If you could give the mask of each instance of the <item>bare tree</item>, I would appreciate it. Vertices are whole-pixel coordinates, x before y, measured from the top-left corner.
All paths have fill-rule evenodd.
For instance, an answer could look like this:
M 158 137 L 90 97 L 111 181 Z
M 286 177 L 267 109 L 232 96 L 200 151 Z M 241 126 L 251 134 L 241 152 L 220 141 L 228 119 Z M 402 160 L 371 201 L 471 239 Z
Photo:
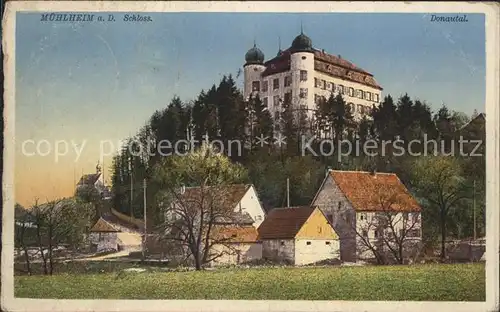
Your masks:
M 15 212 L 15 242 L 16 248 L 20 248 L 23 253 L 26 265 L 26 271 L 29 276 L 32 272 L 31 270 L 29 250 L 29 246 L 33 243 L 31 233 L 33 229 L 32 226 L 32 215 L 30 210 L 25 209 L 16 203 Z
M 194 188 L 188 188 L 184 193 L 182 189 L 171 190 L 169 204 L 164 207 L 165 220 L 161 224 L 161 233 L 164 233 L 163 239 L 175 241 L 194 261 L 195 266 L 197 270 L 201 269 L 203 265 L 207 264 L 223 256 L 233 249 L 230 238 L 219 235 L 225 223 L 231 224 L 238 221 L 236 216 L 231 206 L 231 195 L 227 187 L 202 185 Z M 213 247 L 217 245 L 222 245 L 226 247 L 221 250 L 217 250 Z
M 206 146 L 185 156 L 175 156 L 170 159 L 165 159 L 156 166 L 154 179 L 161 189 L 156 198 L 163 220 L 158 226 L 162 239 L 175 241 L 185 253 L 191 256 L 198 271 L 203 265 L 209 263 L 222 256 L 222 252 L 215 252 L 214 246 L 223 243 L 226 239 L 216 235 L 216 228 L 228 223 L 233 223 L 237 221 L 231 205 L 235 205 L 229 185 L 243 179 L 245 172 L 241 166 L 231 162 L 229 158 L 217 153 L 211 148 Z M 185 188 L 184 184 L 193 186 Z
M 369 251 L 373 254 L 379 264 L 383 264 L 389 262 L 395 262 L 401 264 L 406 261 L 411 253 L 419 250 L 421 241 L 421 220 L 419 207 L 413 202 L 409 201 L 409 194 L 393 188 L 382 186 L 372 197 L 372 202 L 377 204 L 371 211 L 363 212 L 358 212 L 356 222 L 350 223 L 355 225 L 354 230 L 358 239 L 358 250 L 362 253 Z
M 32 208 L 32 214 L 34 218 L 34 224 L 36 228 L 36 236 L 37 244 L 43 263 L 44 274 L 53 275 L 55 261 L 54 252 L 56 248 L 64 244 L 71 248 L 78 248 L 84 240 L 86 232 L 92 219 L 93 209 L 92 205 L 78 205 L 75 201 L 67 199 L 58 199 L 39 205 L 37 200 Z

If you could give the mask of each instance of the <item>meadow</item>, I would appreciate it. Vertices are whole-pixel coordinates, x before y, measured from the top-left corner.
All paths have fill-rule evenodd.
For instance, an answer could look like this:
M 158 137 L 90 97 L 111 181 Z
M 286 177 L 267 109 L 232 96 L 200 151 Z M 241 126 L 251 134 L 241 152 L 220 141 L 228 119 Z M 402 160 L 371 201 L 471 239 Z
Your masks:
M 473 264 L 432 264 L 405 266 L 311 267 L 252 268 L 246 269 L 223 269 L 200 271 L 174 272 L 165 272 L 158 268 L 140 272 L 93 270 L 88 273 L 63 273 L 50 276 L 39 275 L 29 276 L 15 276 L 15 297 L 34 298 L 77 299 L 187 299 L 266 300 L 367 300 L 456 301 L 485 301 L 485 267 L 483 262 Z

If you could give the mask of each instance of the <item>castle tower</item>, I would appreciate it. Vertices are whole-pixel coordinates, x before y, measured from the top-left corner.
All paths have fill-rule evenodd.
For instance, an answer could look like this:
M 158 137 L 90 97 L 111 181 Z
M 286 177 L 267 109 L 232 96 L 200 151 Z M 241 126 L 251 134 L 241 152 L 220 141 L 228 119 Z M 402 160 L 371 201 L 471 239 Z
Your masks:
M 256 96 L 261 89 L 261 73 L 265 70 L 264 61 L 264 55 L 262 51 L 256 47 L 255 41 L 254 46 L 247 52 L 245 56 L 244 75 L 244 98 L 248 99 L 251 95 Z
M 296 37 L 293 41 L 290 50 L 291 54 L 290 69 L 292 76 L 292 105 L 297 109 L 302 107 L 309 109 L 309 115 L 315 109 L 314 96 L 314 52 L 311 39 L 301 31 L 301 34 Z

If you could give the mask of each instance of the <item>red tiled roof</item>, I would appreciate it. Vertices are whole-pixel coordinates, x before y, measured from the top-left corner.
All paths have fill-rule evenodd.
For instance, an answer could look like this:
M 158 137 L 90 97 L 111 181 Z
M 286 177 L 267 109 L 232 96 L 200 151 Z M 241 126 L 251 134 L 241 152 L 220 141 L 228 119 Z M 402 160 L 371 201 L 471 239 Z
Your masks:
M 382 88 L 375 80 L 372 74 L 368 72 L 348 61 L 338 56 L 332 55 L 322 51 L 316 50 L 314 52 L 315 66 L 315 70 L 320 71 L 326 74 L 362 84 L 382 90 Z M 278 73 L 284 72 L 290 70 L 290 56 L 291 54 L 290 49 L 286 49 L 277 56 L 264 63 L 266 68 L 262 74 L 263 77 Z
M 294 238 L 307 220 L 314 210 L 314 208 L 309 206 L 302 206 L 304 207 L 275 208 L 270 211 L 258 229 L 259 239 L 287 239 Z
M 245 243 L 256 242 L 258 237 L 258 233 L 256 228 L 252 226 L 216 226 L 213 231 L 213 238 L 218 241 L 228 242 L 233 243 Z
M 221 197 L 219 198 L 215 198 L 216 201 L 222 204 L 228 209 L 234 209 L 238 203 L 239 203 L 250 187 L 250 185 L 240 184 L 235 184 L 231 185 L 228 185 L 212 187 L 206 187 L 206 193 L 203 192 L 201 187 L 186 187 L 184 193 L 179 195 L 179 199 L 186 203 L 190 201 L 194 202 L 198 202 L 204 197 L 214 196 L 216 195 Z M 207 191 L 214 188 L 214 191 Z
M 376 173 L 357 171 L 331 171 L 331 175 L 337 185 L 356 211 L 387 211 L 418 212 L 422 210 L 420 206 L 397 176 L 396 174 L 390 173 Z

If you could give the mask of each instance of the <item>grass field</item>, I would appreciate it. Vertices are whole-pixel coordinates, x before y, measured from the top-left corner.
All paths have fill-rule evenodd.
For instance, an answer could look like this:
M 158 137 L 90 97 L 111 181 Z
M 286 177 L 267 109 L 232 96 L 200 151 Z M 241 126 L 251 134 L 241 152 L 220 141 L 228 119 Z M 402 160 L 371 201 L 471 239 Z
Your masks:
M 402 266 L 332 267 L 310 268 L 284 268 L 224 269 L 212 271 L 188 272 L 123 272 L 92 274 L 62 274 L 51 276 L 15 276 L 15 297 L 71 299 L 216 299 L 251 300 L 401 300 L 424 301 L 485 301 L 485 264 L 476 264 L 453 264 Z

